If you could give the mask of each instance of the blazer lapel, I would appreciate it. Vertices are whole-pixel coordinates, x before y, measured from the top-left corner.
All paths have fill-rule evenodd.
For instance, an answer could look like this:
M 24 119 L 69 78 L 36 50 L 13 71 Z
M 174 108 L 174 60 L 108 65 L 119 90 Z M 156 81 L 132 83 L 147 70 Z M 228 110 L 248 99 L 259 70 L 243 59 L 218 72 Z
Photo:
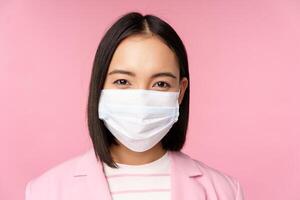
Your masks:
M 98 162 L 96 158 L 95 152 L 93 148 L 90 148 L 83 156 L 79 162 L 75 171 L 73 174 L 75 185 L 74 191 L 76 189 L 75 193 L 77 194 L 76 199 L 102 200 L 113 200 L 110 193 L 109 186 L 104 173 L 102 163 Z
M 197 165 L 194 160 L 187 155 L 179 151 L 168 151 L 171 159 L 171 200 L 180 200 L 184 199 L 193 200 L 206 200 L 207 198 L 205 189 L 202 185 L 197 178 L 198 177 L 202 178 L 203 174 L 201 170 Z

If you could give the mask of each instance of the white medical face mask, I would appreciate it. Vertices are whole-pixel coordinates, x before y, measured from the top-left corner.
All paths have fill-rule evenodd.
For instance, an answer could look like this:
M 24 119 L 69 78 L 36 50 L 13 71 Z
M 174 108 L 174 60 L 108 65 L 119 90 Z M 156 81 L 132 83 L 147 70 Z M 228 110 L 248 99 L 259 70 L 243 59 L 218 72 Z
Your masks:
M 103 120 L 105 125 L 112 134 L 124 145 L 133 151 L 142 152 L 151 148 L 161 140 L 168 132 L 174 123 L 178 120 L 179 112 L 179 104 L 178 102 L 179 92 L 168 92 L 140 89 L 102 89 L 98 109 L 99 118 Z

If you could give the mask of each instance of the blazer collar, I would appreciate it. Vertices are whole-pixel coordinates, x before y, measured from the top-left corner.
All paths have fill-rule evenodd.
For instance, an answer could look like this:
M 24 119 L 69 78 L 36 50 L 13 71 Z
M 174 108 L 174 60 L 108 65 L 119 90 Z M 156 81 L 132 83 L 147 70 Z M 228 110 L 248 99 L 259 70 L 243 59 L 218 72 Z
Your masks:
M 198 166 L 196 162 L 191 157 L 184 153 L 180 151 L 169 151 L 169 153 L 171 160 L 171 167 L 173 167 L 173 170 L 183 170 L 187 176 L 190 177 L 200 176 L 203 174 L 201 170 Z
M 76 181 L 76 187 L 83 189 L 89 194 L 89 198 L 86 199 L 95 200 L 101 197 L 106 200 L 112 200 L 112 197 L 109 191 L 109 186 L 104 173 L 103 164 L 96 159 L 96 155 L 93 146 L 81 156 L 73 173 L 73 177 L 84 181 Z M 171 189 L 172 200 L 178 200 L 182 197 L 187 197 L 188 195 L 190 200 L 197 199 L 192 193 L 188 193 L 184 191 L 195 186 L 192 184 L 195 183 L 189 179 L 199 176 L 203 175 L 203 173 L 199 167 L 193 159 L 186 154 L 180 151 L 169 151 L 172 182 L 172 191 Z

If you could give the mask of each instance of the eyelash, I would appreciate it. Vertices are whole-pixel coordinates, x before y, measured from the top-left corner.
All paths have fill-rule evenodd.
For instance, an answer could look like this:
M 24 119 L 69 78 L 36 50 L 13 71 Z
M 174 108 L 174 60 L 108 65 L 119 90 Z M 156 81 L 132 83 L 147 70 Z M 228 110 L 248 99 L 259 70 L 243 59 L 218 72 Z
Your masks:
M 126 81 L 127 83 L 129 82 L 125 79 L 119 79 L 115 81 L 114 80 L 113 84 L 122 85 L 127 85 L 125 84 L 119 84 L 120 81 Z M 169 83 L 163 81 L 160 81 L 156 83 L 164 83 L 165 87 L 160 87 L 163 88 L 167 88 L 171 87 Z

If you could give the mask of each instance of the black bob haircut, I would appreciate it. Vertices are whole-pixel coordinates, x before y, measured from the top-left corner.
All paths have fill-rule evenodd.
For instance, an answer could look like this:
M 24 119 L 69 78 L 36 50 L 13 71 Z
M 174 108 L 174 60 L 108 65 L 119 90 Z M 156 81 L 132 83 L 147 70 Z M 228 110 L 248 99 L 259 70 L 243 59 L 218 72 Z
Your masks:
M 91 138 L 97 159 L 99 162 L 99 159 L 111 167 L 117 168 L 118 166 L 113 160 L 110 151 L 110 147 L 113 143 L 117 145 L 116 139 L 105 126 L 102 120 L 98 119 L 98 105 L 101 91 L 103 87 L 111 60 L 115 50 L 122 40 L 132 35 L 142 34 L 153 34 L 157 36 L 175 53 L 180 69 L 180 81 L 184 76 L 189 80 L 188 60 L 185 47 L 182 41 L 173 28 L 168 23 L 153 15 L 143 15 L 138 12 L 129 12 L 118 19 L 107 31 L 101 40 L 95 55 L 91 76 L 89 88 L 89 92 L 87 110 L 87 119 L 89 134 Z M 180 114 L 178 120 L 161 141 L 162 146 L 165 150 L 176 151 L 180 151 L 184 145 L 186 138 L 186 134 L 188 126 L 189 112 L 189 83 L 179 108 Z

